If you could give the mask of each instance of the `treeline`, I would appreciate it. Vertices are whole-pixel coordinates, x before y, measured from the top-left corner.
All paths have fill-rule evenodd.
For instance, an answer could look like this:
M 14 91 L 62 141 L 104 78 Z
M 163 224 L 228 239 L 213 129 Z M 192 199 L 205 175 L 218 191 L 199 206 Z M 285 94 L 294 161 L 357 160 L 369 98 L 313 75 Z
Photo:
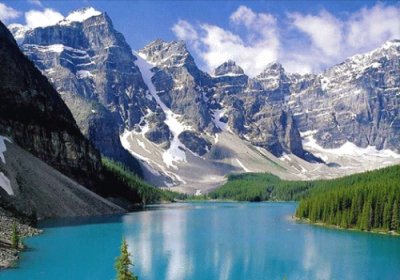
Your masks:
M 308 219 L 312 222 L 320 222 L 345 228 L 354 228 L 362 230 L 395 231 L 400 232 L 400 224 L 399 220 L 400 210 L 400 166 L 393 166 L 383 169 L 349 176 L 339 179 L 327 181 L 310 191 L 308 197 L 301 200 L 296 212 L 296 217 Z
M 102 159 L 103 172 L 102 177 L 102 196 L 121 197 L 132 203 L 148 204 L 166 201 L 173 201 L 177 199 L 185 199 L 186 195 L 166 190 L 164 190 L 154 187 L 140 179 L 138 176 L 127 169 L 121 164 L 104 157 Z
M 274 200 L 287 201 L 298 200 L 306 195 L 308 190 L 314 187 L 315 182 L 309 181 L 285 181 L 274 175 L 266 173 L 247 173 L 243 174 L 228 175 L 228 181 L 222 186 L 211 192 L 203 198 L 219 199 L 241 201 L 265 201 Z

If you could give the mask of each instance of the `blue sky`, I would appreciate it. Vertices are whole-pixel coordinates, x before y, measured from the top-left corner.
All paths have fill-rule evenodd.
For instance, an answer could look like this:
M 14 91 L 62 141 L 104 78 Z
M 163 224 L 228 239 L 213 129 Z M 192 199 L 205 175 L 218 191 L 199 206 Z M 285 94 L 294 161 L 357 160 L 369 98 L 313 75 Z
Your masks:
M 0 18 L 8 24 L 16 22 L 26 25 L 26 14 L 33 10 L 41 12 L 49 9 L 64 16 L 75 9 L 91 6 L 100 11 L 108 13 L 118 31 L 122 32 L 133 49 L 138 49 L 157 38 L 168 40 L 182 39 L 186 41 L 189 48 L 202 69 L 209 71 L 225 60 L 232 59 L 236 61 L 251 75 L 256 75 L 270 62 L 279 61 L 291 72 L 318 72 L 333 64 L 338 63 L 349 56 L 371 50 L 381 45 L 384 41 L 400 37 L 400 8 L 399 1 L 378 2 L 374 1 L 295 1 L 144 1 L 46 1 L 30 0 L 0 1 Z

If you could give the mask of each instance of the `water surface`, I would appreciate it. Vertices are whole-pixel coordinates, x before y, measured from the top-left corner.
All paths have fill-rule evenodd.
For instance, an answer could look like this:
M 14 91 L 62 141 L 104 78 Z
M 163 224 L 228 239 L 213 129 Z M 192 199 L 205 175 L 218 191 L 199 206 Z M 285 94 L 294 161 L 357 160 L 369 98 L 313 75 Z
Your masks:
M 223 279 L 235 280 L 240 279 L 253 280 L 272 279 L 317 279 L 400 279 L 400 238 L 396 237 L 324 228 L 295 222 L 289 217 L 295 212 L 296 203 L 189 203 L 153 207 L 148 210 L 104 219 L 68 220 L 53 221 L 42 225 L 45 229 L 45 234 L 28 239 L 25 243 L 32 249 L 23 254 L 18 268 L 0 272 L 0 279 L 91 279 L 115 279 L 114 262 L 118 253 L 122 236 L 126 236 L 135 264 L 133 269 L 140 279 L 156 280 L 169 279 L 173 280 L 190 279 L 198 280 Z

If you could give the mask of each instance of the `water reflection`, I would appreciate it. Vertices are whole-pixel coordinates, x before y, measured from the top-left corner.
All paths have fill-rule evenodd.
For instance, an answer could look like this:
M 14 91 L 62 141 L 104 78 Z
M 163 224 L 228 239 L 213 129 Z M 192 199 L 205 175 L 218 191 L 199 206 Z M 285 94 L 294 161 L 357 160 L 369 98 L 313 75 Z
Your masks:
M 304 269 L 307 275 L 312 276 L 309 278 L 315 279 L 326 280 L 331 279 L 331 268 L 330 263 L 324 260 L 324 253 L 322 250 L 318 250 L 317 241 L 314 236 L 314 232 L 310 231 L 305 234 L 304 250 L 303 265 Z
M 209 205 L 197 204 L 166 206 L 148 211 L 134 213 L 123 217 L 124 232 L 135 261 L 135 271 L 141 279 L 196 280 L 210 279 L 227 280 L 244 279 L 248 280 L 273 279 L 345 279 L 356 279 L 366 275 L 375 276 L 377 271 L 371 271 L 372 266 L 387 264 L 381 275 L 388 276 L 395 271 L 400 272 L 394 267 L 400 265 L 400 240 L 396 239 L 394 244 L 387 238 L 326 229 L 297 223 L 287 218 L 295 210 L 295 204 L 213 204 Z M 376 246 L 384 250 L 390 258 L 375 259 L 372 249 Z

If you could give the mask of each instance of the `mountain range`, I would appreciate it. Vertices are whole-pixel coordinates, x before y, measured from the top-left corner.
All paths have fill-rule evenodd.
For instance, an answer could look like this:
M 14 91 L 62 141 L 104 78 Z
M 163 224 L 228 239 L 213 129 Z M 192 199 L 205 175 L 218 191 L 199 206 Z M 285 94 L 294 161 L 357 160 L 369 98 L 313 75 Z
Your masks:
M 36 110 L 46 109 L 38 122 L 53 126 L 58 122 L 67 122 L 68 135 L 63 131 L 51 138 L 36 139 L 37 135 L 46 135 L 44 128 L 22 126 L 7 115 L 1 116 L 5 132 L 11 133 L 20 145 L 47 162 L 57 156 L 56 167 L 67 175 L 74 174 L 75 161 L 70 160 L 65 150 L 73 152 L 75 158 L 83 158 L 78 167 L 85 168 L 88 178 L 97 172 L 100 153 L 123 164 L 154 185 L 190 193 L 200 193 L 216 187 L 224 181 L 229 172 L 270 172 L 286 179 L 303 179 L 330 178 L 400 162 L 400 40 L 388 41 L 376 50 L 351 57 L 319 74 L 304 75 L 289 73 L 278 63 L 269 64 L 261 74 L 251 78 L 233 61 L 227 61 L 210 73 L 200 70 L 183 41 L 166 42 L 158 39 L 139 50 L 133 51 L 122 34 L 115 30 L 108 15 L 88 7 L 74 12 L 55 25 L 31 29 L 25 26 L 14 24 L 8 26 L 22 51 L 51 83 L 43 82 L 53 101 L 50 105 L 40 103 L 40 97 L 28 104 Z M 60 151 L 39 146 L 49 140 L 59 147 L 64 143 L 75 143 Z M 13 108 L 16 104 L 2 105 L 2 114 L 13 114 L 8 108 Z M 11 62 L 2 61 L 3 75 L 14 75 L 6 70 Z M 87 180 L 80 175 L 73 178 L 86 185 Z M 33 84 L 38 79 L 46 80 L 42 75 L 36 74 L 39 78 L 31 78 Z M 25 89 L 19 89 L 23 102 Z M 15 86 L 27 83 L 15 81 Z M 29 89 L 35 89 L 34 85 L 28 84 Z

